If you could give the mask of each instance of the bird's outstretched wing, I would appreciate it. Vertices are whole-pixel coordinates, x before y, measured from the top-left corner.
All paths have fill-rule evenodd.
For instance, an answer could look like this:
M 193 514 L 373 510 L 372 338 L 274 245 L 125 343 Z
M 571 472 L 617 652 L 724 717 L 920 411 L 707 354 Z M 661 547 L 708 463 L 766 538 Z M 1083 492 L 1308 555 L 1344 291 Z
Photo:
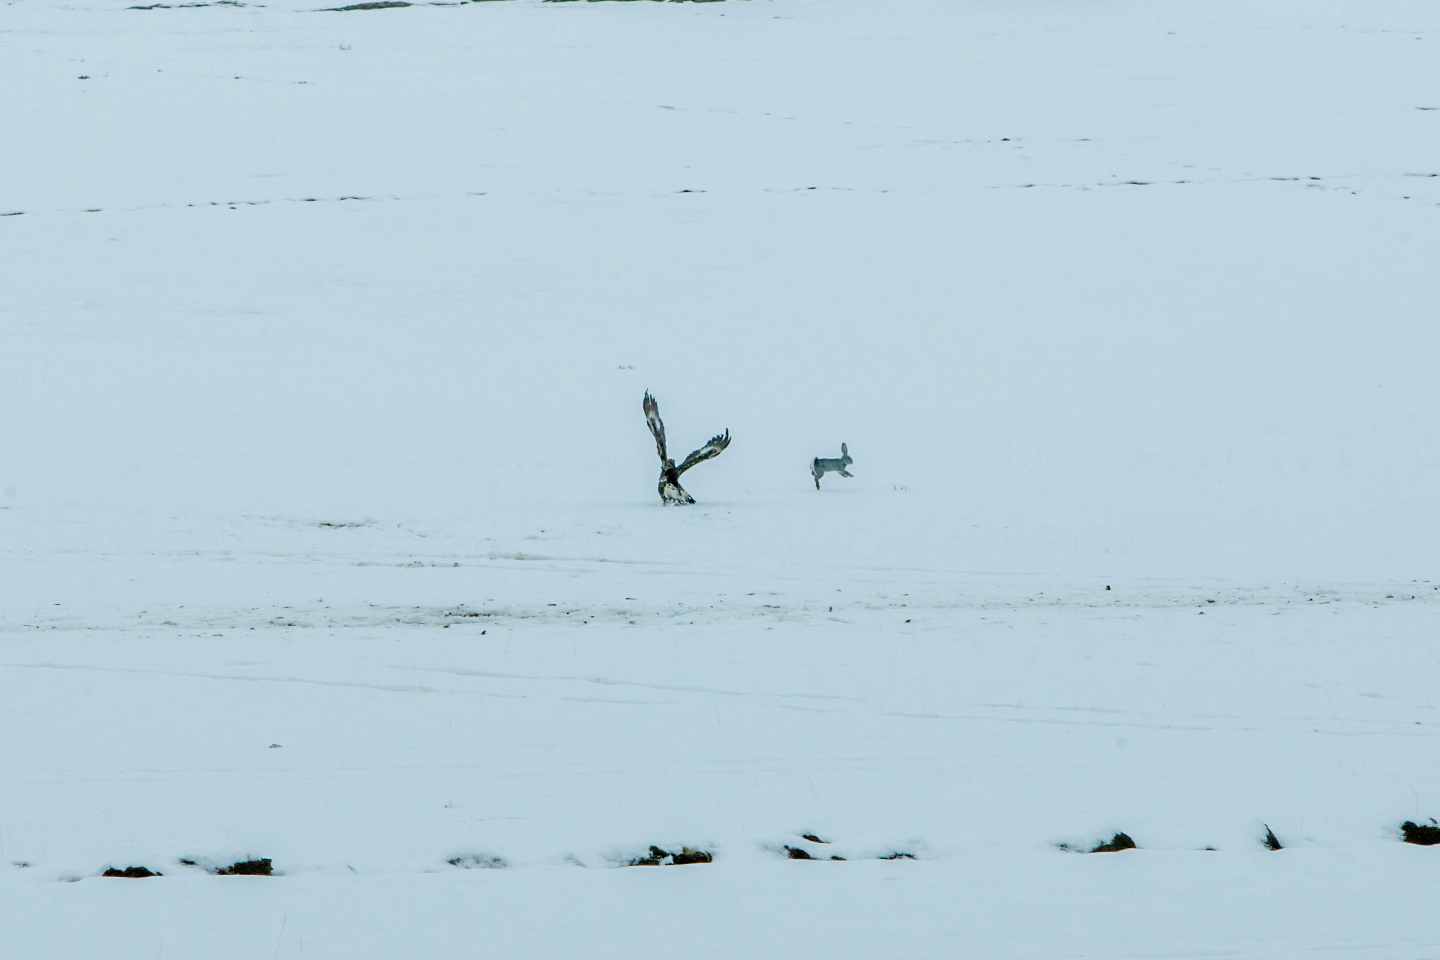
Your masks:
M 658 454 L 662 464 L 667 460 L 666 442 L 664 426 L 659 414 L 657 402 L 647 391 L 644 396 L 643 407 L 649 428 L 656 441 Z
M 700 462 L 717 456 L 728 447 L 731 439 L 727 428 L 724 434 L 715 436 L 701 448 L 691 453 L 677 469 L 677 475 L 681 474 Z

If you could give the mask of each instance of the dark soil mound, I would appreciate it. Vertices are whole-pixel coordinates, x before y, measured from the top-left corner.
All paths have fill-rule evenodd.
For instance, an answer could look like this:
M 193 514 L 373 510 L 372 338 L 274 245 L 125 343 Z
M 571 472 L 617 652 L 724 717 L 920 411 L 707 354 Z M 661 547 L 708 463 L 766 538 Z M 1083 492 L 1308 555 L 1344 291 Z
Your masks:
M 906 852 L 893 852 L 893 853 L 880 857 L 877 859 L 888 860 L 897 860 L 902 859 L 915 860 L 916 858 L 913 854 Z
M 272 876 L 272 860 L 267 858 L 237 862 L 229 867 L 219 868 L 213 872 L 217 875 L 239 875 Z
M 816 835 L 807 833 L 801 835 L 804 840 L 815 843 L 828 844 L 829 842 L 822 839 Z
M 1419 845 L 1435 845 L 1440 844 L 1440 826 L 1428 824 L 1417 824 L 1411 821 L 1407 821 L 1401 826 L 1404 842 Z
M 1098 845 L 1089 852 L 1095 853 L 1108 852 L 1118 852 L 1123 850 L 1138 849 L 1131 836 L 1123 832 L 1117 832 L 1110 841 Z
M 131 866 L 121 870 L 111 867 L 106 869 L 102 875 L 106 877 L 143 878 L 162 876 L 162 874 L 157 872 L 153 872 L 142 866 Z
M 811 860 L 815 859 L 810 853 L 802 848 L 792 847 L 787 845 L 783 847 L 788 858 L 794 860 Z
M 1271 829 L 1265 824 L 1267 833 L 1263 841 L 1264 846 L 1271 851 L 1278 851 L 1283 849 L 1282 845 Z

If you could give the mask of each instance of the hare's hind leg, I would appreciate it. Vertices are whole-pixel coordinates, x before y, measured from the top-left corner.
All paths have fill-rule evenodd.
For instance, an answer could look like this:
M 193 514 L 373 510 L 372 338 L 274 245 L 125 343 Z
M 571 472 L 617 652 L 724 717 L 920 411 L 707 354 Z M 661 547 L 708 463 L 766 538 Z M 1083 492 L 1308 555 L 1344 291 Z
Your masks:
M 849 473 L 843 469 L 839 471 L 840 476 L 848 478 L 853 478 L 854 475 Z

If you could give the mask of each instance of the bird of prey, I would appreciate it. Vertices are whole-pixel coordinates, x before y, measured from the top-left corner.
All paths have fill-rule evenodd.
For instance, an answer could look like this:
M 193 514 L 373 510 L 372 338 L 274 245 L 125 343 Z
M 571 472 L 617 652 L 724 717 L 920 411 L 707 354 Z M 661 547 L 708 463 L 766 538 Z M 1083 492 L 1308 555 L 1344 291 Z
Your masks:
M 678 467 L 667 455 L 665 429 L 659 414 L 657 401 L 646 391 L 643 402 L 643 408 L 649 428 L 655 439 L 662 467 L 658 484 L 658 491 L 664 505 L 690 505 L 696 502 L 682 487 L 679 480 L 680 475 L 699 463 L 717 456 L 728 447 L 731 438 L 728 429 L 721 435 L 717 435 L 702 447 L 688 455 Z

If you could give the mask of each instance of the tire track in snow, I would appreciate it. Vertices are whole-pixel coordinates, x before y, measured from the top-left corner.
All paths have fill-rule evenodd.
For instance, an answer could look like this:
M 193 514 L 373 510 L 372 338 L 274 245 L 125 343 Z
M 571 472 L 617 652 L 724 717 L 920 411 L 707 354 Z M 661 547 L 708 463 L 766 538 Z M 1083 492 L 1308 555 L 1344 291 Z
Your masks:
M 665 692 L 698 693 L 725 696 L 752 696 L 847 701 L 857 703 L 868 703 L 867 699 L 842 695 L 828 694 L 777 693 L 762 691 L 742 691 L 690 686 L 653 684 L 599 677 L 526 675 L 467 670 L 462 668 L 425 668 L 423 672 L 443 673 L 459 676 L 495 679 L 549 682 L 579 682 L 610 686 L 630 686 Z M 411 666 L 392 666 L 392 669 L 412 670 Z

